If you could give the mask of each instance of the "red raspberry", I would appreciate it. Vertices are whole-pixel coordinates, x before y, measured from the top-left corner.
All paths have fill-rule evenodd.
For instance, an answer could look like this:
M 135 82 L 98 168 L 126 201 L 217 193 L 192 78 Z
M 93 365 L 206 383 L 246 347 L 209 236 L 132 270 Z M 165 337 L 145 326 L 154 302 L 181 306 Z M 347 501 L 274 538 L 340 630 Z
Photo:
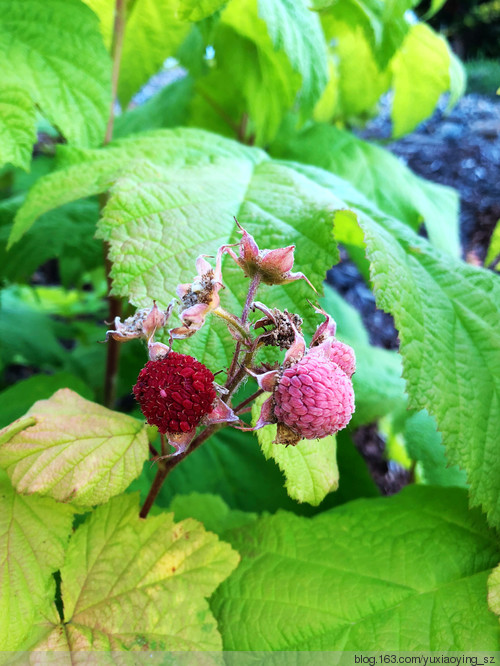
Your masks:
M 133 389 L 134 394 L 148 423 L 157 426 L 161 433 L 187 433 L 198 426 L 203 417 L 210 413 L 217 395 L 214 386 L 214 376 L 208 368 L 191 356 L 172 352 L 160 360 L 149 361 L 141 371 L 136 384 Z
M 349 422 L 354 411 L 354 395 L 351 381 L 339 366 L 321 354 L 308 353 L 300 361 L 285 369 L 274 392 L 274 413 L 278 422 L 282 422 L 303 438 L 311 440 L 330 435 L 345 427 Z

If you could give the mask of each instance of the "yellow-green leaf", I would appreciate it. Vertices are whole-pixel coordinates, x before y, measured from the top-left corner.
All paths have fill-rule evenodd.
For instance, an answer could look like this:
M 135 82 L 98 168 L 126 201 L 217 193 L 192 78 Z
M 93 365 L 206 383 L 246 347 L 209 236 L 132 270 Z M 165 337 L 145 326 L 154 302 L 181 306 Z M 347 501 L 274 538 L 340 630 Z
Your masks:
M 0 431 L 0 466 L 6 470 L 18 492 L 26 494 L 35 493 L 51 497 L 61 502 L 69 502 L 79 506 L 88 506 L 106 502 L 109 498 L 123 491 L 141 472 L 143 464 L 148 454 L 148 441 L 145 426 L 132 417 L 110 410 L 84 399 L 69 389 L 60 389 L 50 399 L 37 402 L 19 422 L 26 427 L 19 430 L 16 426 L 17 422 Z

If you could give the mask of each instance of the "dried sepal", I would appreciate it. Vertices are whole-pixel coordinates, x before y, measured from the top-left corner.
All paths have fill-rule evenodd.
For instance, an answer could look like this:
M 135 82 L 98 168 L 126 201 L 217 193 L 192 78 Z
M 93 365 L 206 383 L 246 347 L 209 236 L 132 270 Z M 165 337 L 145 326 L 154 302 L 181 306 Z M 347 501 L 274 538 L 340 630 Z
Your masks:
M 221 268 L 221 258 L 217 257 L 215 270 L 205 258 L 206 255 L 200 255 L 196 261 L 197 274 L 193 279 L 193 283 L 182 284 L 177 287 L 177 294 L 181 302 L 181 311 L 179 316 L 183 325 L 170 330 L 170 334 L 173 339 L 185 339 L 190 337 L 202 327 L 208 314 L 219 307 L 220 303 L 219 290 L 223 288 Z
M 302 320 L 298 315 L 284 310 L 283 312 L 276 308 L 270 309 L 261 302 L 254 302 L 252 307 L 263 312 L 266 316 L 255 322 L 253 326 L 256 329 L 270 327 L 273 329 L 259 335 L 259 340 L 263 342 L 265 345 L 278 347 L 282 350 L 289 349 L 292 345 L 295 339 L 295 330 L 301 332 Z
M 127 318 L 122 322 L 120 317 L 116 317 L 114 323 L 115 328 L 106 332 L 106 340 L 113 339 L 119 342 L 125 342 L 134 339 L 140 339 L 151 340 L 156 331 L 164 327 L 168 321 L 172 311 L 173 303 L 170 303 L 165 311 L 159 309 L 154 300 L 152 308 L 142 308 L 137 310 L 135 314 Z
M 254 238 L 235 220 L 242 237 L 239 244 L 239 256 L 233 250 L 234 245 L 224 245 L 219 249 L 218 258 L 226 253 L 241 267 L 247 277 L 253 278 L 257 274 L 261 281 L 267 284 L 285 284 L 296 280 L 303 279 L 316 291 L 313 285 L 303 273 L 292 273 L 295 246 L 293 245 L 282 248 L 260 250 Z

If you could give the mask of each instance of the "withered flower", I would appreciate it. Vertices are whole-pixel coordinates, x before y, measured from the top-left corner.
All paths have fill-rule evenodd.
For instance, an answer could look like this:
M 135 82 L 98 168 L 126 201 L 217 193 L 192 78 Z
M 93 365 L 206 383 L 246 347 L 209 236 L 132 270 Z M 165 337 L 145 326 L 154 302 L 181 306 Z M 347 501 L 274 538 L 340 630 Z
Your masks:
M 219 249 L 218 258 L 226 252 L 243 270 L 246 276 L 252 278 L 258 274 L 261 281 L 269 285 L 284 284 L 298 280 L 303 279 L 316 291 L 314 287 L 306 276 L 300 272 L 290 272 L 293 266 L 295 245 L 271 250 L 260 250 L 254 238 L 235 220 L 242 235 L 239 245 L 239 257 L 233 250 L 234 245 L 224 245 Z
M 176 291 L 181 301 L 182 310 L 179 315 L 183 325 L 170 330 L 170 334 L 173 339 L 184 339 L 190 337 L 202 327 L 208 314 L 219 307 L 220 303 L 219 290 L 223 288 L 221 268 L 221 257 L 217 257 L 215 270 L 204 257 L 207 255 L 200 255 L 196 261 L 197 275 L 193 278 L 193 282 L 179 285 Z

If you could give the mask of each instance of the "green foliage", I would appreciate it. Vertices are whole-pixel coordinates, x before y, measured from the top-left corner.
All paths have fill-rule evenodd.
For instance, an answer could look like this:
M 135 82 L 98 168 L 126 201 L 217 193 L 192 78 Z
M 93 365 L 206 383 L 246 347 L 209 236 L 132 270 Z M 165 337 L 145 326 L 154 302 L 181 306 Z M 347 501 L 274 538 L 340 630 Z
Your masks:
M 405 39 L 402 50 L 396 56 L 392 65 L 393 72 L 394 98 L 392 109 L 393 133 L 395 137 L 399 137 L 411 131 L 423 120 L 431 114 L 438 101 L 441 94 L 450 87 L 450 56 L 449 49 L 444 39 L 436 35 L 430 28 L 423 24 L 416 24 L 410 29 Z M 419 75 L 425 65 L 426 71 L 419 84 Z
M 303 130 L 287 136 L 282 143 L 278 141 L 272 152 L 278 156 L 321 167 L 348 181 L 381 211 L 417 229 L 420 223 L 424 221 L 429 237 L 435 246 L 456 256 L 460 254 L 458 234 L 458 198 L 456 190 L 427 181 L 413 174 L 403 162 L 385 149 L 357 138 L 351 133 L 326 124 L 315 123 Z
M 229 546 L 204 530 L 203 526 L 190 519 L 174 525 L 171 514 L 163 514 L 144 521 L 137 516 L 137 496 L 116 497 L 92 513 L 72 536 L 61 571 L 61 589 L 64 615 L 62 619 L 47 618 L 36 627 L 30 649 L 71 651 L 76 649 L 111 650 L 145 648 L 152 650 L 220 650 L 221 640 L 206 599 L 220 582 L 235 568 L 239 557 Z
M 462 264 L 435 250 L 408 230 L 386 223 L 365 219 L 362 223 L 372 268 L 372 276 L 379 305 L 394 315 L 400 337 L 405 377 L 411 406 L 421 409 L 425 407 L 435 417 L 447 448 L 449 461 L 467 470 L 473 505 L 481 504 L 494 525 L 500 522 L 500 486 L 495 454 L 500 415 L 498 407 L 500 343 L 498 332 L 500 287 L 497 277 L 485 270 Z M 435 312 L 440 315 L 436 322 Z
M 184 77 L 166 86 L 143 104 L 127 111 L 116 119 L 113 135 L 115 139 L 125 137 L 141 131 L 182 125 L 187 115 L 188 106 L 193 93 L 193 81 L 191 77 Z
M 496 650 L 498 645 L 498 622 L 486 607 L 486 583 L 489 573 L 498 560 L 497 534 L 488 529 L 479 511 L 468 511 L 466 494 L 462 490 L 413 487 L 392 498 L 361 500 L 308 519 L 281 513 L 223 533 L 225 538 L 241 553 L 242 563 L 213 596 L 212 606 L 219 623 L 225 650 Z
M 36 493 L 52 497 L 61 502 L 69 502 L 79 506 L 89 506 L 106 502 L 109 498 L 123 491 L 140 472 L 148 450 L 148 442 L 145 429 L 140 422 L 128 416 L 114 412 L 86 400 L 68 389 L 60 389 L 50 399 L 35 403 L 28 413 L 33 423 L 19 432 L 15 423 L 1 431 L 3 444 L 0 448 L 0 464 L 8 473 L 17 491 L 26 494 Z
M 1 159 L 0 166 L 7 163 L 29 170 L 32 146 L 36 140 L 35 123 L 35 111 L 29 94 L 22 88 L 10 86 L 0 89 L 0 143 Z
M 12 386 L 0 392 L 0 427 L 4 427 L 22 416 L 32 405 L 36 401 L 48 398 L 61 388 L 68 388 L 85 398 L 93 399 L 92 393 L 81 379 L 66 372 L 61 372 L 51 375 L 41 374 L 35 375 Z
M 273 459 L 285 476 L 286 481 L 285 486 L 289 496 L 299 502 L 306 502 L 314 506 L 318 506 L 329 492 L 335 491 L 338 487 L 339 475 L 336 459 L 336 442 L 334 436 L 324 438 L 320 440 L 302 440 L 295 446 L 288 447 L 278 446 L 274 443 L 276 436 L 276 425 L 270 425 L 256 431 L 258 441 L 266 460 Z M 265 394 L 254 402 L 252 409 L 253 423 L 257 421 L 264 400 L 268 398 L 270 394 Z
M 358 139 L 348 130 L 375 115 L 381 95 L 390 92 L 394 137 L 408 132 L 432 113 L 442 93 L 450 91 L 449 107 L 463 94 L 464 70 L 442 36 L 407 15 L 413 0 L 287 0 L 97 0 L 0 1 L 0 299 L 0 650 L 102 651 L 339 650 L 498 650 L 499 581 L 500 469 L 496 447 L 500 425 L 500 286 L 498 273 L 462 263 L 458 234 L 458 200 L 453 190 L 421 180 L 385 149 Z M 262 253 L 240 265 L 223 255 L 220 307 L 190 339 L 173 341 L 175 351 L 193 355 L 214 370 L 221 395 L 234 408 L 256 390 L 252 380 L 233 386 L 229 368 L 264 371 L 281 364 L 284 353 L 266 346 L 249 360 L 235 354 L 235 327 L 228 331 L 223 317 L 242 317 L 238 330 L 261 316 L 250 309 L 249 280 L 267 250 L 295 246 L 294 267 L 284 267 L 291 255 L 283 253 L 279 282 L 289 269 L 307 274 L 318 294 L 304 280 L 260 287 L 256 298 L 271 307 L 301 315 L 307 344 L 323 319 L 314 309 L 318 302 L 337 321 L 337 337 L 354 348 L 358 365 L 353 380 L 357 408 L 349 427 L 333 436 L 287 448 L 273 443 L 275 425 L 251 434 L 234 427 L 206 432 L 178 457 L 165 457 L 165 439 L 146 426 L 131 392 L 147 352 L 143 339 L 120 345 L 120 370 L 105 340 L 104 319 L 112 320 L 121 306 L 122 320 L 155 301 L 163 308 L 193 285 L 181 304 L 216 305 L 211 273 L 194 279 L 196 257 L 204 254 L 213 267 L 221 244 L 243 255 L 234 216 L 255 239 Z M 382 308 L 393 314 L 401 342 L 400 353 L 373 346 L 358 312 L 328 286 L 322 296 L 325 273 L 345 253 L 358 267 Z M 368 425 L 387 439 L 387 454 L 410 469 L 416 485 L 383 499 L 353 441 L 357 426 Z M 167 85 L 141 104 L 149 89 L 129 103 L 151 76 L 161 70 Z M 102 406 L 104 375 L 117 389 L 116 412 Z M 139 517 L 138 490 L 143 503 L 166 475 L 147 520 Z M 496 228 L 486 260 L 493 269 L 499 252 Z M 176 307 L 162 334 L 165 344 L 182 308 Z M 117 86 L 117 104 L 111 104 L 111 79 Z M 284 319 L 281 342 L 292 339 Z M 424 222 L 429 241 L 416 234 Z M 246 405 L 236 411 L 249 423 Z M 264 398 L 253 404 L 254 420 Z
M 496 271 L 500 270 L 499 266 L 500 248 L 500 219 L 496 225 L 492 235 L 490 241 L 487 254 L 485 261 L 486 264 L 494 264 Z
M 94 238 L 95 228 L 98 217 L 98 205 L 96 200 L 82 200 L 70 203 L 42 216 L 35 227 L 24 236 L 23 242 L 18 244 L 8 252 L 6 248 L 14 216 L 22 202 L 18 195 L 0 202 L 0 275 L 12 281 L 23 281 L 28 279 L 41 264 L 50 259 L 57 257 L 61 258 L 61 279 L 66 286 L 79 283 L 79 277 L 86 271 L 98 267 L 102 262 L 102 244 Z M 71 256 L 71 261 L 63 263 L 66 256 Z
M 24 302 L 18 288 L 14 287 L 2 290 L 0 294 L 0 338 L 2 342 L 0 349 L 0 360 L 5 364 L 17 361 L 35 365 L 39 363 L 43 369 L 47 366 L 58 367 L 62 365 L 64 357 L 63 349 L 56 336 L 56 326 L 54 321 L 45 316 L 30 305 Z
M 50 498 L 24 497 L 16 493 L 4 471 L 0 469 L 0 580 L 1 584 L 0 609 L 2 620 L 0 627 L 0 650 L 15 650 L 27 638 L 35 622 L 41 619 L 48 605 L 47 600 L 55 595 L 55 583 L 52 573 L 62 565 L 67 544 L 71 531 L 73 515 L 71 507 L 57 503 Z
M 424 481 L 429 484 L 443 486 L 466 486 L 466 474 L 456 466 L 450 466 L 447 461 L 441 435 L 436 429 L 435 422 L 424 409 L 423 411 L 410 415 L 404 426 L 404 435 L 409 455 L 415 460 L 419 461 Z
M 327 495 L 317 509 L 306 503 L 299 504 L 288 496 L 283 481 L 283 475 L 273 460 L 266 460 L 253 433 L 239 431 L 231 428 L 220 432 L 210 438 L 206 445 L 196 450 L 180 465 L 171 472 L 168 482 L 161 489 L 157 504 L 165 508 L 177 506 L 175 499 L 178 495 L 187 495 L 194 491 L 200 494 L 218 494 L 227 505 L 238 512 L 247 512 L 251 513 L 284 509 L 302 515 L 312 515 L 318 512 L 356 498 L 377 496 L 379 492 L 369 474 L 364 461 L 345 432 L 338 433 L 337 461 L 339 472 L 339 489 Z M 146 462 L 140 478 L 130 486 L 130 491 L 141 490 L 145 500 L 156 471 Z
M 227 0 L 177 0 L 177 15 L 184 20 L 199 21 L 211 15 L 225 5 Z
M 58 128 L 68 141 L 81 145 L 98 145 L 104 137 L 106 118 L 110 103 L 110 64 L 97 28 L 96 18 L 80 0 L 51 0 L 41 3 L 36 0 L 24 0 L 20 3 L 1 0 L 0 5 L 0 66 L 3 72 L 2 88 L 16 87 L 24 93 L 8 94 L 9 104 L 17 106 L 16 114 L 23 114 L 24 122 L 33 137 L 33 114 L 27 110 L 27 98 L 31 98 L 31 104 L 38 106 L 51 123 Z M 21 165 L 27 166 L 27 152 Z M 28 148 L 26 137 L 23 142 L 25 152 Z

